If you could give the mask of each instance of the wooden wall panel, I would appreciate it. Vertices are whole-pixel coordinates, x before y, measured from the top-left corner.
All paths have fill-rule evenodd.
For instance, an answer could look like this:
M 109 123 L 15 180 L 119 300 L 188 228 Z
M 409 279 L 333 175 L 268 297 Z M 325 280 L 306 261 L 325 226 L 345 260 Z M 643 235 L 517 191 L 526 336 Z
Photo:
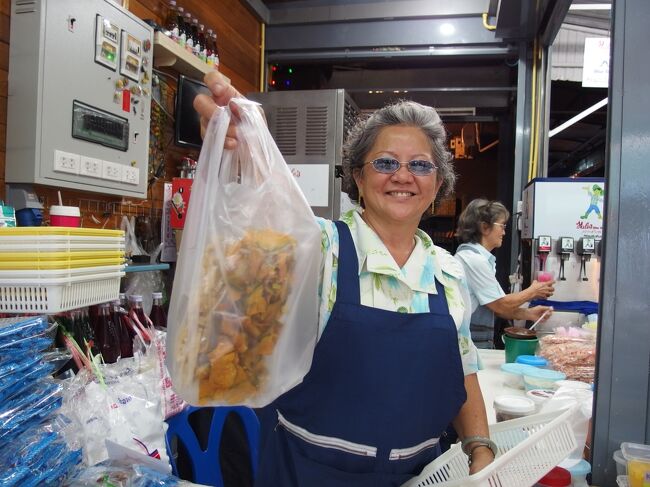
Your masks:
M 239 0 L 177 0 L 178 4 L 199 18 L 206 27 L 217 31 L 222 72 L 231 79 L 234 86 L 243 93 L 258 91 L 261 48 L 261 25 Z M 162 204 L 163 180 L 158 180 L 150 186 L 147 200 L 112 197 L 108 195 L 62 189 L 61 193 L 65 204 L 80 205 L 82 212 L 84 226 L 98 226 L 91 221 L 93 216 L 103 222 L 108 218 L 106 228 L 118 227 L 122 214 L 138 215 L 159 213 Z M 0 0 L 0 199 L 4 199 L 5 187 L 5 168 L 7 85 L 9 57 L 9 43 L 11 0 Z M 129 0 L 128 9 L 142 19 L 150 18 L 160 24 L 164 22 L 168 0 Z M 188 156 L 198 159 L 198 152 L 177 147 L 171 142 L 166 148 L 165 181 L 175 176 L 182 157 Z M 58 200 L 57 188 L 36 185 L 35 190 L 47 208 Z M 102 213 L 101 209 L 108 206 L 116 209 L 117 214 L 109 216 Z M 170 123 L 166 129 L 167 140 L 173 140 L 172 127 Z

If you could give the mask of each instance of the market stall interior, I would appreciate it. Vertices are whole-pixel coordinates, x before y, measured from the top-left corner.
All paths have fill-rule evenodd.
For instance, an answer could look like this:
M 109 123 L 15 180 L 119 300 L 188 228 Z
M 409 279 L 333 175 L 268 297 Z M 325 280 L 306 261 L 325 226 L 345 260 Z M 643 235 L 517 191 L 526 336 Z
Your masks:
M 643 323 L 648 275 L 629 272 L 644 267 L 646 254 L 628 220 L 645 228 L 642 183 L 647 175 L 635 166 L 635 152 L 648 139 L 641 95 L 636 106 L 622 105 L 623 93 L 638 93 L 648 68 L 626 60 L 644 54 L 628 35 L 643 36 L 648 6 L 640 0 L 549 1 L 465 0 L 444 5 L 430 1 L 237 0 L 224 3 L 195 0 L 43 0 L 37 2 L 9 1 L 0 4 L 0 314 L 0 443 L 3 484 L 89 485 L 102 475 L 174 483 L 173 475 L 209 485 L 252 486 L 257 466 L 248 440 L 257 434 L 252 416 L 214 415 L 211 408 L 190 409 L 174 389 L 165 364 L 167 321 L 169 300 L 181 287 L 174 279 L 185 226 L 196 219 L 188 211 L 207 151 L 200 148 L 204 135 L 192 103 L 196 93 L 210 93 L 202 77 L 218 68 L 237 90 L 263 106 L 269 131 L 314 215 L 335 221 L 355 206 L 341 189 L 343 143 L 356 120 L 393 101 L 407 99 L 437 108 L 445 126 L 458 179 L 454 194 L 434 202 L 419 224 L 435 244 L 453 253 L 458 216 L 470 201 L 480 197 L 503 202 L 512 216 L 496 256 L 496 277 L 504 291 L 517 292 L 535 281 L 555 280 L 552 300 L 529 303 L 554 306 L 554 313 L 527 332 L 525 322 L 503 322 L 502 350 L 480 351 L 484 368 L 479 375 L 498 460 L 474 480 L 447 466 L 466 456 L 459 447 L 438 458 L 408 485 L 476 485 L 488 478 L 503 485 L 558 485 L 567 469 L 574 485 L 612 485 L 629 473 L 630 486 L 650 467 L 644 443 L 650 443 L 647 376 L 622 380 L 621 370 L 647 370 L 647 331 L 634 324 Z M 215 331 L 203 388 L 232 379 L 232 392 L 274 369 L 259 358 L 283 340 L 283 310 L 289 291 L 247 282 L 231 290 L 232 271 L 206 257 L 223 298 L 250 312 L 240 337 L 231 322 Z M 238 245 L 222 247 L 250 266 L 263 259 L 271 273 L 292 273 L 291 240 L 254 233 Z M 195 441 L 222 456 L 219 474 L 197 467 Z M 163 432 L 183 410 L 198 436 Z M 507 471 L 532 468 L 537 478 L 506 480 Z M 626 233 L 638 247 L 618 247 L 618 236 Z M 564 432 L 568 445 L 541 438 Z M 50 453 L 40 458 L 27 453 L 36 446 Z M 272 317 L 268 336 L 259 316 Z M 615 295 L 632 300 L 617 309 Z M 260 264 L 249 278 L 263 280 Z

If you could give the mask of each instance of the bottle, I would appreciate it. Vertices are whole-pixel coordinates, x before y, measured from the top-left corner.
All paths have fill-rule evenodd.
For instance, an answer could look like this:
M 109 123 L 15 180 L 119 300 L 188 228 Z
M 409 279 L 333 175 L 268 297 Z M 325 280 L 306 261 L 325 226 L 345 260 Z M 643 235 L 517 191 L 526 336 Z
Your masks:
M 109 303 L 102 303 L 99 307 L 97 326 L 98 340 L 101 344 L 101 347 L 99 351 L 101 353 L 105 363 L 111 364 L 116 362 L 121 357 L 120 346 L 120 340 L 115 325 L 110 316 Z
M 148 344 L 150 341 L 150 320 L 144 311 L 143 306 L 143 299 L 142 295 L 129 295 L 130 305 L 129 315 L 133 321 L 138 320 L 133 324 L 138 327 L 142 335 L 144 341 Z
M 186 11 L 184 20 L 186 28 L 185 29 L 186 36 L 185 43 L 185 48 L 188 52 L 193 53 L 194 40 L 192 28 L 192 15 Z
M 206 48 L 206 40 L 204 24 L 199 24 L 198 33 L 198 57 L 204 62 L 206 62 L 206 54 L 205 56 Z
M 153 302 L 150 314 L 150 318 L 155 328 L 165 330 L 167 326 L 167 317 L 164 309 L 162 303 L 163 295 L 160 291 L 152 293 Z
M 169 4 L 163 30 L 162 32 L 167 36 L 177 42 L 179 33 L 178 16 L 178 10 L 175 0 L 169 0 Z
M 192 51 L 195 56 L 199 57 L 201 46 L 200 47 L 198 20 L 199 19 L 193 18 L 192 23 L 193 43 L 194 41 L 193 47 L 193 51 Z
M 210 66 L 214 66 L 214 59 L 213 55 L 214 51 L 213 46 L 213 37 L 212 39 L 213 29 L 207 29 L 206 40 L 205 53 L 206 63 Z
M 83 340 L 80 346 L 86 353 L 89 347 L 93 355 L 95 355 L 100 352 L 100 351 L 95 342 L 95 332 L 89 308 L 82 308 L 79 312 L 80 327 L 81 333 L 87 345 L 84 345 Z M 92 312 L 99 313 L 99 307 L 95 307 Z
M 218 47 L 217 40 L 217 34 L 213 32 L 213 49 L 214 55 L 213 53 L 214 59 L 214 65 L 215 69 L 219 67 L 220 62 L 219 57 Z
M 179 6 L 178 9 L 178 26 L 179 30 L 178 43 L 183 49 L 185 46 L 187 35 L 187 26 L 185 22 L 185 17 L 184 8 Z
M 112 302 L 112 319 L 118 329 L 119 335 L 120 354 L 122 358 L 126 358 L 133 357 L 133 340 L 130 328 L 127 322 L 128 318 L 126 309 L 121 304 L 119 299 Z

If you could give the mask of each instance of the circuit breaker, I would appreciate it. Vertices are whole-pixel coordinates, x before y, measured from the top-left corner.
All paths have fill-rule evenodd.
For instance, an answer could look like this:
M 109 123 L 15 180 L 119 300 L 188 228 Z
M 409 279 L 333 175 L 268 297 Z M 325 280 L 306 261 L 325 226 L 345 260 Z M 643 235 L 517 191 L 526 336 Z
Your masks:
M 7 129 L 6 183 L 33 183 L 117 195 L 145 198 L 147 191 L 153 40 L 153 28 L 110 0 L 12 0 Z

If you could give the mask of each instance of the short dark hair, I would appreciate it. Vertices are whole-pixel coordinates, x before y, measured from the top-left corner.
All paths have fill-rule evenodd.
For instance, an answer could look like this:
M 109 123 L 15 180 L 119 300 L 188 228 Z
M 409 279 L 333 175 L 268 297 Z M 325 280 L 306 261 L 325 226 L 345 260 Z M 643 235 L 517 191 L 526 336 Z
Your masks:
M 359 202 L 359 191 L 353 176 L 355 170 L 364 168 L 365 158 L 373 146 L 381 130 L 386 127 L 400 125 L 411 126 L 421 129 L 429 141 L 434 159 L 437 166 L 437 176 L 442 182 L 437 198 L 441 198 L 453 193 L 456 177 L 452 162 L 453 158 L 447 147 L 447 133 L 440 117 L 434 108 L 411 101 L 402 100 L 379 109 L 366 118 L 359 120 L 355 126 L 350 131 L 343 149 L 343 177 L 342 188 L 353 202 Z
M 459 217 L 456 237 L 463 243 L 480 243 L 482 235 L 482 228 L 481 224 L 485 223 L 489 225 L 493 224 L 500 219 L 508 220 L 510 216 L 509 212 L 503 204 L 497 201 L 491 201 L 481 198 L 471 201 L 463 211 Z

